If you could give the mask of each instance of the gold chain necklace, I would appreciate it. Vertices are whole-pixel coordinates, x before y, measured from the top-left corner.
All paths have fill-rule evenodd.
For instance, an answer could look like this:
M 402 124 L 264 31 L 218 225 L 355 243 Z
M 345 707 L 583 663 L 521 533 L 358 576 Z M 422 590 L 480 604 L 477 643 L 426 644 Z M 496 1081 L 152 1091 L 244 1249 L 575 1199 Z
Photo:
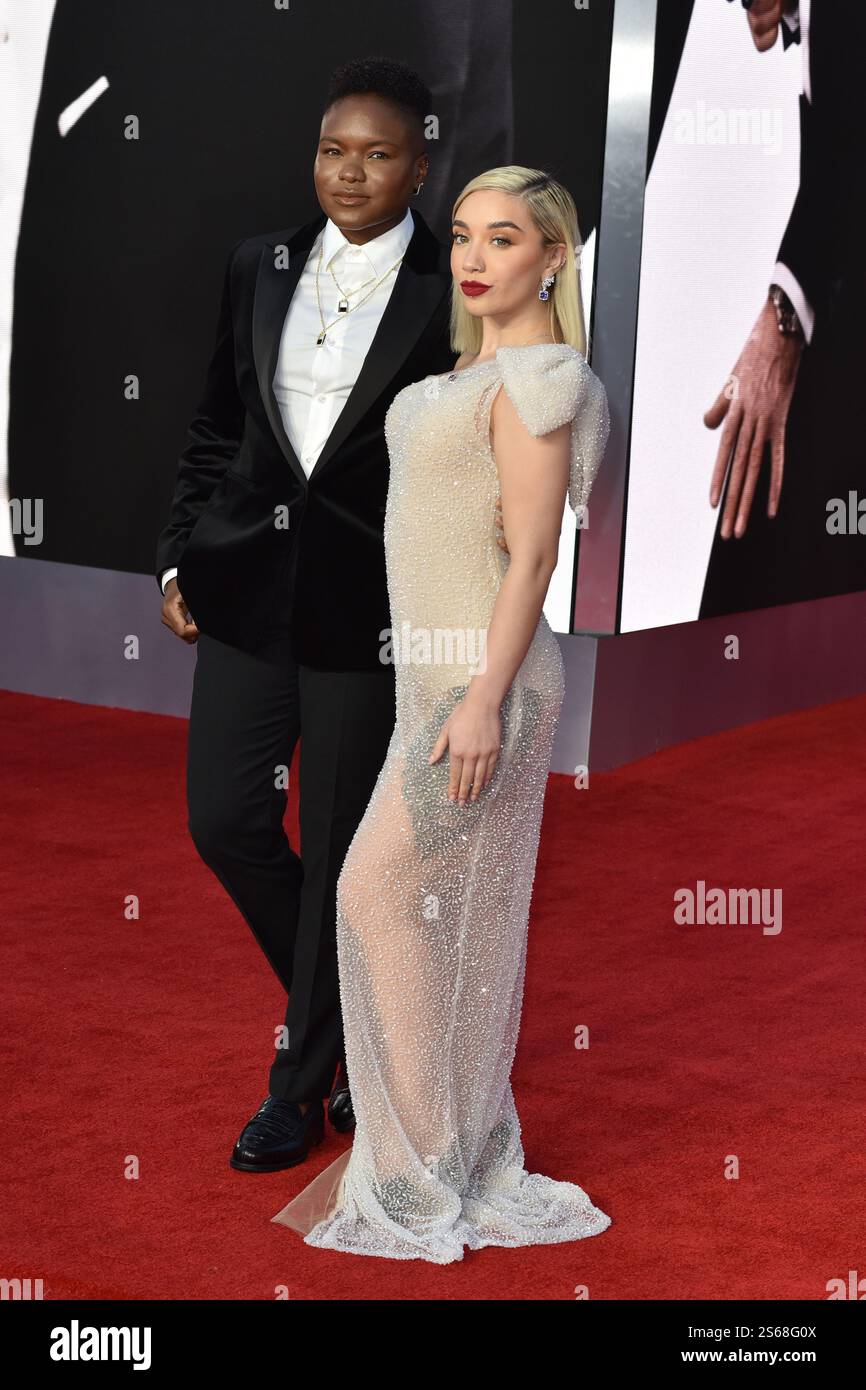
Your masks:
M 349 311 L 348 294 L 343 290 L 338 281 L 335 273 L 330 264 L 328 264 L 328 271 L 335 285 L 340 296 L 338 304 L 338 312 L 342 314 Z M 357 286 L 353 289 L 352 293 L 357 294 L 375 279 L 375 272 L 368 280 Z
M 347 318 L 349 314 L 362 306 L 388 277 L 402 263 L 403 255 L 393 264 L 377 282 L 365 297 L 355 305 L 350 308 L 346 299 L 341 302 L 337 318 L 326 325 L 324 319 L 321 302 L 319 278 L 323 256 L 324 240 L 320 247 L 316 271 L 316 294 L 321 326 L 321 331 L 317 339 L 317 345 L 323 345 L 328 329 L 341 320 Z M 342 303 L 346 303 L 346 309 L 342 308 Z

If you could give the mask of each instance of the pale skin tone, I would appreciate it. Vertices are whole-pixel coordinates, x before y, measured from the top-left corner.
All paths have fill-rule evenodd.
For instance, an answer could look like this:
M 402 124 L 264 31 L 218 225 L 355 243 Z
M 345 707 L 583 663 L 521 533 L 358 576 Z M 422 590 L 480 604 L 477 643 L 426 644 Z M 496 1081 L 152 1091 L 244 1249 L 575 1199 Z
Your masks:
M 464 697 L 444 723 L 428 760 L 432 765 L 448 752 L 449 764 L 448 799 L 462 806 L 476 799 L 493 777 L 501 746 L 500 707 L 526 655 L 537 628 L 557 556 L 570 467 L 570 422 L 537 439 L 528 432 L 506 392 L 500 389 L 491 408 L 491 433 L 500 486 L 502 528 L 510 562 L 497 595 L 487 635 L 485 670 L 473 676 Z M 537 298 L 542 278 L 565 264 L 566 244 L 545 245 L 521 198 L 497 191 L 477 190 L 463 199 L 454 222 L 451 267 L 455 281 L 474 280 L 492 286 L 483 296 L 464 299 L 469 312 L 482 321 L 482 345 L 476 357 L 456 363 L 456 369 L 491 358 L 499 347 L 553 342 L 548 305 Z
M 784 445 L 787 420 L 804 344 L 803 334 L 783 335 L 778 330 L 775 308 L 768 299 L 763 306 L 727 382 L 703 418 L 705 425 L 712 430 L 724 423 L 710 486 L 710 504 L 714 509 L 719 503 L 729 462 L 731 471 L 720 531 L 721 538 L 741 537 L 746 530 L 766 446 L 770 446 L 770 479 L 767 514 L 770 518 L 777 516 L 784 473 Z M 776 43 L 783 14 L 794 8 L 787 0 L 756 0 L 746 13 L 753 42 L 760 53 L 768 50 Z

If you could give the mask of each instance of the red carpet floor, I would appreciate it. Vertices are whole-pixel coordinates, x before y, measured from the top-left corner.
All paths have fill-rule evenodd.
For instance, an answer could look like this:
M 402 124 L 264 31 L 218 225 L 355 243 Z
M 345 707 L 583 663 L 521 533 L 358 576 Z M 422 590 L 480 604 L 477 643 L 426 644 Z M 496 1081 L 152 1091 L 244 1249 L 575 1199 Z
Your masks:
M 591 791 L 577 792 L 568 777 L 551 777 L 531 925 L 524 1019 L 514 1078 L 528 1167 L 579 1182 L 614 1220 L 607 1232 L 582 1242 L 520 1250 L 484 1249 L 447 1268 L 316 1251 L 269 1218 L 347 1143 L 331 1131 L 310 1162 L 285 1174 L 245 1175 L 228 1168 L 238 1130 L 266 1094 L 270 1038 L 284 1011 L 280 988 L 241 918 L 197 856 L 186 832 L 183 777 L 186 724 L 180 720 L 2 694 L 3 1038 L 2 1234 L 0 1274 L 43 1279 L 45 1298 L 273 1299 L 283 1285 L 295 1299 L 573 1299 L 584 1285 L 593 1299 L 826 1298 L 827 1281 L 863 1268 L 866 1198 L 863 1170 L 864 1100 L 863 800 L 866 783 L 865 698 L 699 740 L 593 779 Z M 783 889 L 783 930 L 767 936 L 758 925 L 676 925 L 673 893 L 702 879 L 708 886 Z M 126 920 L 124 902 L 133 893 L 140 901 L 140 919 Z M 575 1030 L 586 1025 L 591 1046 L 575 1049 Z

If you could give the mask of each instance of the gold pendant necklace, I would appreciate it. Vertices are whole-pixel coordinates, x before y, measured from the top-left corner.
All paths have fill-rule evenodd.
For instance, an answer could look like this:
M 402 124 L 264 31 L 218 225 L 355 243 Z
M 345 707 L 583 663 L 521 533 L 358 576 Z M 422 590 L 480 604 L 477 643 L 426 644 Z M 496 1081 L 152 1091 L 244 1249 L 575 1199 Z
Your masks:
M 315 281 L 316 285 L 317 302 L 321 326 L 321 331 L 316 340 L 317 346 L 321 346 L 325 341 L 328 330 L 338 322 L 345 320 L 350 313 L 361 307 L 384 282 L 388 277 L 402 262 L 403 255 L 390 267 L 376 283 L 366 296 L 353 306 L 349 307 L 348 302 L 345 298 L 340 302 L 338 317 L 326 325 L 322 309 L 319 280 L 323 255 L 324 243 L 323 239 L 320 249 L 317 264 Z
M 335 272 L 329 264 L 328 270 L 340 296 L 338 303 L 338 313 L 342 314 L 349 312 L 349 295 L 343 290 L 338 281 Z M 375 279 L 375 274 L 358 286 L 351 292 L 357 294 Z

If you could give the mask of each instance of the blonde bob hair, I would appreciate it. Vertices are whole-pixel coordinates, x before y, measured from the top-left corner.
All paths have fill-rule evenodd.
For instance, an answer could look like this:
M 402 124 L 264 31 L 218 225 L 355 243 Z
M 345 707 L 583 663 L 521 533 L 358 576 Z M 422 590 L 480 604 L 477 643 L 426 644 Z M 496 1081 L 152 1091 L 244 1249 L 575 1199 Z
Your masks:
M 568 343 L 586 355 L 586 336 L 578 265 L 581 243 L 576 206 L 569 191 L 545 171 L 514 165 L 494 168 L 475 177 L 464 187 L 453 205 L 452 219 L 457 217 L 460 206 L 469 194 L 482 190 L 496 190 L 522 198 L 546 246 L 565 242 L 567 259 L 558 271 L 547 302 L 551 337 L 555 341 Z M 483 330 L 482 319 L 469 314 L 457 283 L 452 286 L 450 325 L 451 347 L 458 353 L 477 354 L 481 347 Z

